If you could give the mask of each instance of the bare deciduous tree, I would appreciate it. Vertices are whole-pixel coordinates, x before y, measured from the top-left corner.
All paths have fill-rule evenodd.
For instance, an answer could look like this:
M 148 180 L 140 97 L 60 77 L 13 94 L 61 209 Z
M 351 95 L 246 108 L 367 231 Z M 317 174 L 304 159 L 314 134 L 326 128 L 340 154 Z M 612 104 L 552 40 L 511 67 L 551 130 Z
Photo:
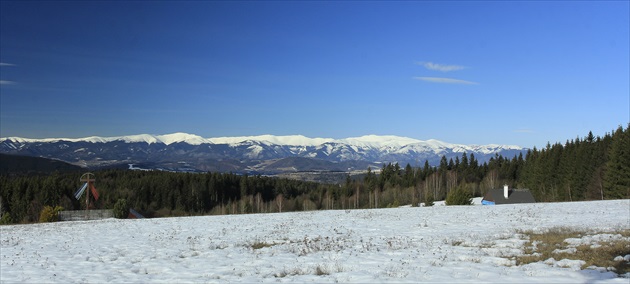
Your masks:
M 283 205 L 284 199 L 283 195 L 282 194 L 278 194 L 275 200 L 276 205 L 278 210 L 278 212 L 282 212 Z

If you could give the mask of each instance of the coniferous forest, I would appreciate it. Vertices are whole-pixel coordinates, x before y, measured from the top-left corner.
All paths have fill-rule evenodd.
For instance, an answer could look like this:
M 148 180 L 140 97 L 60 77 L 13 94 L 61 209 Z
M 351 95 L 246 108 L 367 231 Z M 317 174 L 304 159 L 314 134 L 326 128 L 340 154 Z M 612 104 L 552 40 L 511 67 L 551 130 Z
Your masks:
M 111 209 L 121 200 L 147 217 L 158 217 L 221 214 L 264 213 L 310 210 L 374 208 L 393 207 L 409 204 L 417 205 L 423 202 L 430 204 L 435 200 L 444 200 L 452 192 L 465 192 L 473 196 L 483 196 L 489 189 L 502 187 L 505 183 L 511 187 L 530 189 L 537 202 L 556 202 L 630 198 L 630 127 L 621 127 L 601 137 L 590 132 L 584 137 L 577 137 L 564 143 L 547 144 L 543 149 L 533 148 L 524 155 L 509 157 L 496 155 L 487 162 L 479 163 L 473 155 L 463 154 L 453 160 L 442 157 L 439 165 L 434 167 L 425 162 L 422 168 L 413 168 L 409 165 L 387 164 L 377 171 L 371 169 L 360 177 L 347 177 L 343 184 L 324 184 L 263 176 L 238 175 L 230 173 L 179 173 L 156 171 L 138 171 L 113 169 L 95 171 L 96 180 L 95 185 L 101 197 L 92 206 L 101 209 Z M 1 224 L 37 222 L 44 208 L 61 206 L 67 210 L 85 209 L 85 200 L 74 200 L 74 193 L 80 185 L 79 178 L 84 171 L 67 170 L 50 173 L 4 173 L 0 175 L 0 206 Z

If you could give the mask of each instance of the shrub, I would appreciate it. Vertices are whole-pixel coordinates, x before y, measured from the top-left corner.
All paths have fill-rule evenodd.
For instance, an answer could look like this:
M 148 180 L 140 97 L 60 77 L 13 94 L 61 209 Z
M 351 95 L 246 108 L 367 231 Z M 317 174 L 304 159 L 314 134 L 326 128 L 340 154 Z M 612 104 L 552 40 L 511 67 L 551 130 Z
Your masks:
M 387 207 L 390 208 L 396 208 L 400 206 L 398 201 L 396 198 L 393 202 L 388 204 Z
M 63 207 L 59 206 L 54 207 L 54 208 L 50 206 L 45 206 L 40 213 L 39 220 L 39 222 L 54 222 L 58 221 L 58 212 L 63 210 Z
M 129 213 L 130 207 L 126 199 L 118 199 L 114 206 L 113 213 L 114 217 L 120 219 L 125 219 L 128 217 Z
M 13 221 L 9 212 L 5 212 L 0 219 L 0 225 L 5 225 L 13 223 Z
M 448 205 L 472 205 L 472 199 L 473 197 L 471 193 L 465 188 L 461 186 L 458 186 L 449 192 L 445 200 L 445 204 Z
M 426 195 L 425 193 L 425 198 L 424 202 L 425 206 L 430 207 L 428 206 L 433 206 L 434 204 L 434 199 L 432 194 L 427 193 Z

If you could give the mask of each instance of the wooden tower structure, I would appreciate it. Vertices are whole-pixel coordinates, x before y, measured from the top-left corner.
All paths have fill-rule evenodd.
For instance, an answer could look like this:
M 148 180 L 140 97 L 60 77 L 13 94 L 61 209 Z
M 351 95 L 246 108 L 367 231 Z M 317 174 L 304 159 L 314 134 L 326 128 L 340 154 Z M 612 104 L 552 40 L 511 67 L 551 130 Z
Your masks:
M 84 174 L 80 177 L 80 181 L 84 183 L 80 189 L 75 192 L 75 197 L 78 201 L 84 192 L 86 192 L 86 214 L 90 208 L 90 200 L 91 202 L 90 194 L 91 191 L 94 201 L 97 201 L 99 197 L 99 194 L 94 186 L 95 178 L 93 173 L 88 172 Z

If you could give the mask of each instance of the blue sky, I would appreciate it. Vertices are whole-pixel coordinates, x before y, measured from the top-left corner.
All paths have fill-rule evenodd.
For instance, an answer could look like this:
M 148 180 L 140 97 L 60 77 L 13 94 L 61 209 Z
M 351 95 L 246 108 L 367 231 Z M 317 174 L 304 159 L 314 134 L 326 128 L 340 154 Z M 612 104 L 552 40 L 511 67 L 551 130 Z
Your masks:
M 532 147 L 585 136 L 590 131 L 601 136 L 630 121 L 630 9 L 628 1 L 434 2 L 206 2 L 128 1 L 68 2 L 0 2 L 0 137 L 18 136 L 27 138 L 105 136 L 186 132 L 206 137 L 301 134 L 310 137 L 343 138 L 372 134 L 404 136 L 423 140 L 434 139 L 463 144 L 509 144 Z

